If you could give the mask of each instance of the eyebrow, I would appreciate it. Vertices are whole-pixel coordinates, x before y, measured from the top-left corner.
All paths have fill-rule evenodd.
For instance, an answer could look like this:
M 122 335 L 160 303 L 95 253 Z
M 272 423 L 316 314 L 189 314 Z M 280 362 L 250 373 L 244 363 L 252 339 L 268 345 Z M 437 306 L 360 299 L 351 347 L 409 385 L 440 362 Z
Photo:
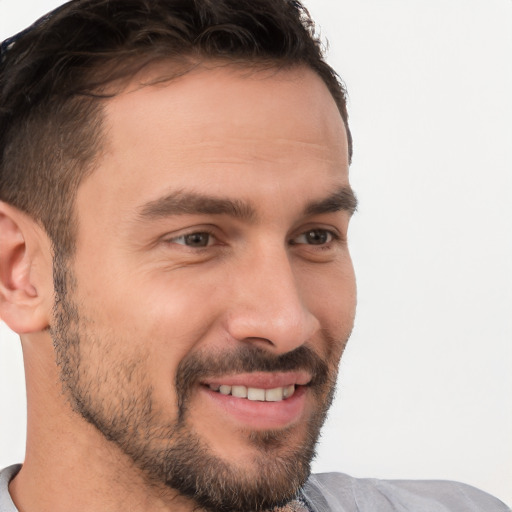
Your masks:
M 225 198 L 214 197 L 198 193 L 178 191 L 162 197 L 146 204 L 141 208 L 139 216 L 143 220 L 151 220 L 176 215 L 195 214 L 218 215 L 228 215 L 241 220 L 250 221 L 256 219 L 256 211 L 251 205 L 241 200 L 236 200 Z
M 177 215 L 192 215 L 196 214 L 213 215 L 227 215 L 245 221 L 255 221 L 257 217 L 256 209 L 249 203 L 241 200 L 211 196 L 199 193 L 191 192 L 177 191 L 147 203 L 140 208 L 139 215 L 140 220 L 152 220 Z M 357 210 L 357 200 L 355 194 L 349 186 L 344 186 L 322 200 L 309 202 L 304 209 L 304 214 L 308 216 L 341 211 L 347 211 L 351 215 Z
M 315 215 L 329 213 L 333 213 L 339 211 L 346 211 L 351 215 L 353 215 L 357 209 L 358 202 L 355 194 L 351 187 L 347 185 L 340 188 L 335 192 L 326 198 L 319 201 L 313 201 L 307 205 L 304 211 L 306 215 Z

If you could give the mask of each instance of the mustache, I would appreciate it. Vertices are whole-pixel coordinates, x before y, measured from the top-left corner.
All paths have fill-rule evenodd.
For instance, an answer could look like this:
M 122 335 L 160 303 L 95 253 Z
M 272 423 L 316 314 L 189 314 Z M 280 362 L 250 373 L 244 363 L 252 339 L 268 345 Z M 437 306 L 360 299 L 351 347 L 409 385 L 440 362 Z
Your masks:
M 203 380 L 229 374 L 257 372 L 275 372 L 306 371 L 311 375 L 312 379 L 308 385 L 314 391 L 319 392 L 324 389 L 326 384 L 332 385 L 336 379 L 336 375 L 332 375 L 327 364 L 316 352 L 306 345 L 302 345 L 287 353 L 275 355 L 261 348 L 246 344 L 230 350 L 222 350 L 206 353 L 202 352 L 192 353 L 185 357 L 180 363 L 177 370 L 175 381 L 175 388 L 177 393 L 179 416 L 182 417 L 185 412 L 187 399 L 193 387 Z

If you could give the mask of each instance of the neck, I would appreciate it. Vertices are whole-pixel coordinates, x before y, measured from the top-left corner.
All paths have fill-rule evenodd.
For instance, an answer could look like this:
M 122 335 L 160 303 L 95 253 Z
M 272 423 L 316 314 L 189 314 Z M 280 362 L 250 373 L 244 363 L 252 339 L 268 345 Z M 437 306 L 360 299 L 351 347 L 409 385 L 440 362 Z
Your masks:
M 157 512 L 190 512 L 198 509 L 192 502 L 163 485 L 159 486 L 147 480 L 145 476 L 121 450 L 72 409 L 63 393 L 56 366 L 53 360 L 53 353 L 37 348 L 47 346 L 46 340 L 28 340 L 24 339 L 25 368 L 27 391 L 27 444 L 25 461 L 22 468 L 9 487 L 12 498 L 19 511 L 28 512 L 86 512 L 97 510 L 108 512 L 140 512 L 149 510 Z M 30 350 L 25 349 L 30 344 Z

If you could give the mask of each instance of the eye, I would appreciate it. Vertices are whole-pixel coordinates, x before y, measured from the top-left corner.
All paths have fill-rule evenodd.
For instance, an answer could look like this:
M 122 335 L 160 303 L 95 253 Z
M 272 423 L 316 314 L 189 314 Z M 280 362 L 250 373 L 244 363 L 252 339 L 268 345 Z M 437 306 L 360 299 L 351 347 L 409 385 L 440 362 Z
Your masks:
M 324 245 L 329 243 L 333 241 L 336 237 L 334 233 L 328 230 L 322 229 L 314 229 L 305 232 L 293 239 L 289 242 L 293 245 L 299 244 L 316 245 Z
M 202 248 L 210 246 L 214 243 L 214 237 L 211 233 L 205 232 L 195 232 L 193 233 L 185 234 L 168 240 L 168 242 L 177 244 L 182 245 L 193 248 Z

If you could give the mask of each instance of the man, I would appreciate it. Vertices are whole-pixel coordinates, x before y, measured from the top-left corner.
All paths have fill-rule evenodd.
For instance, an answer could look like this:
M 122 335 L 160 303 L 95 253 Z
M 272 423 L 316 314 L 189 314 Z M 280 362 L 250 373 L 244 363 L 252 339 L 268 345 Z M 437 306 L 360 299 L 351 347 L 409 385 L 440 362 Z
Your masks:
M 2 46 L 0 76 L 1 119 L 0 146 L 0 316 L 21 336 L 26 368 L 28 404 L 27 455 L 23 465 L 5 469 L 0 476 L 0 512 L 119 510 L 185 511 L 342 510 L 508 510 L 495 499 L 467 486 L 451 483 L 359 481 L 343 475 L 308 476 L 315 445 L 333 393 L 339 360 L 352 329 L 356 300 L 355 281 L 347 244 L 348 223 L 357 205 L 347 177 L 352 148 L 343 87 L 324 61 L 307 14 L 297 1 L 87 0 L 70 2 Z

